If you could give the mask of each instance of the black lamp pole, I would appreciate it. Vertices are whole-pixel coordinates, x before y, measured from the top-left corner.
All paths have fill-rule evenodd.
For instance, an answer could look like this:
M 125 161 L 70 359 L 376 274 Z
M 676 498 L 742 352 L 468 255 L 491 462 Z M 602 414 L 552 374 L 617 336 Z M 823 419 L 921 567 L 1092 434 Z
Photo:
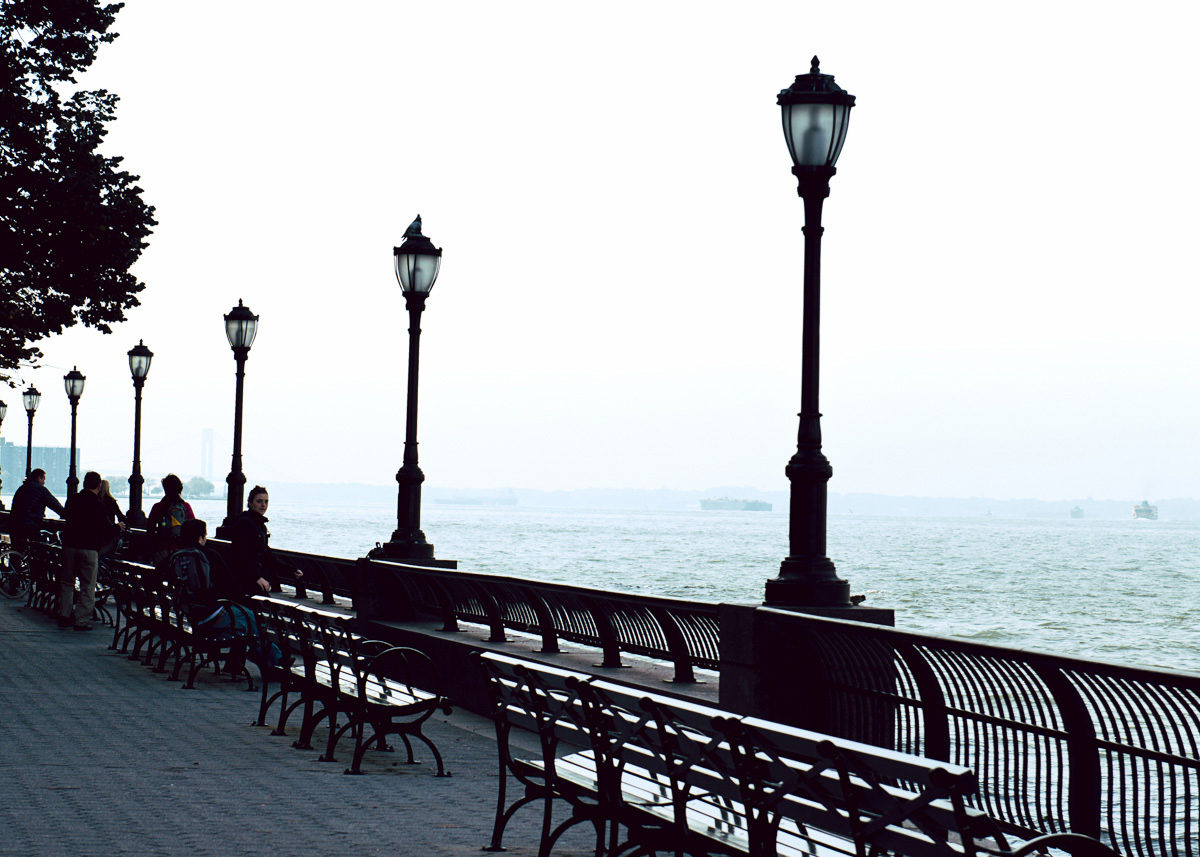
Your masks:
M 406 231 L 403 246 L 394 249 L 395 270 L 402 289 L 410 319 L 405 443 L 402 465 L 396 475 L 398 486 L 397 527 L 390 540 L 371 551 L 369 555 L 378 558 L 417 560 L 434 558 L 434 549 L 420 528 L 421 488 L 424 476 L 418 464 L 417 441 L 417 419 L 420 319 L 428 295 L 439 273 L 442 251 L 434 246 L 421 232 L 421 219 L 419 215 Z
M 146 527 L 147 520 L 142 508 L 142 489 L 144 482 L 141 472 L 140 459 L 142 391 L 151 363 L 153 354 L 140 339 L 138 344 L 127 353 L 135 394 L 134 446 L 133 451 L 132 471 L 129 481 L 129 509 L 127 517 L 127 525 L 141 529 Z
M 826 555 L 827 487 L 833 469 L 822 451 L 818 397 L 819 357 L 821 214 L 845 136 L 854 97 L 837 86 L 832 76 L 820 73 L 818 59 L 814 56 L 809 74 L 798 75 L 792 85 L 779 94 L 784 132 L 794 164 L 792 171 L 798 182 L 798 193 L 805 204 L 801 407 L 797 449 L 784 470 L 790 482 L 789 555 L 781 564 L 779 576 L 766 582 L 766 604 L 774 606 L 832 608 L 851 608 L 848 582 L 838 577 L 834 564 Z
M 34 415 L 40 401 L 40 392 L 31 385 L 22 395 L 23 403 L 27 413 L 28 421 L 28 432 L 27 447 L 26 478 L 28 478 L 32 470 L 32 455 L 33 423 Z
M 245 363 L 256 334 L 259 317 L 255 315 L 239 301 L 237 307 L 224 317 L 227 337 L 236 361 L 236 384 L 233 449 L 231 471 L 227 477 L 227 513 L 222 526 L 217 528 L 216 535 L 220 538 L 229 538 L 229 529 L 242 507 L 246 479 L 242 469 L 242 427 Z
M 76 462 L 77 452 L 77 407 L 84 388 L 85 376 L 78 372 L 77 367 L 73 367 L 71 371 L 64 376 L 64 385 L 71 407 L 71 435 L 69 473 L 66 483 L 68 500 L 77 493 L 79 481 L 77 474 Z
M 7 409 L 7 404 L 0 400 L 0 427 L 2 427 L 3 421 L 6 415 Z M 0 499 L 0 510 L 4 509 L 3 501 Z M 0 488 L 2 488 L 2 472 L 0 472 Z

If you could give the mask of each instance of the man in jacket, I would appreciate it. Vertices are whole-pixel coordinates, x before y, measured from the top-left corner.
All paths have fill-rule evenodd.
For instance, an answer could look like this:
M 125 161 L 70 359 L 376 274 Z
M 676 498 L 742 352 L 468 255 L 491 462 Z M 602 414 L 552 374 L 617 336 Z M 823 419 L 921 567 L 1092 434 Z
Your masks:
M 73 627 L 79 631 L 92 630 L 90 620 L 94 607 L 99 551 L 112 536 L 114 527 L 109 512 L 100 497 L 101 477 L 99 473 L 91 471 L 85 474 L 81 491 L 69 499 L 66 508 L 66 524 L 63 531 L 63 561 L 59 585 L 59 628 Z M 75 580 L 80 580 L 79 599 L 75 601 Z
M 42 468 L 32 470 L 22 485 L 18 487 L 13 497 L 10 515 L 11 527 L 10 536 L 15 547 L 23 550 L 28 539 L 36 534 L 43 525 L 46 507 L 50 508 L 61 517 L 65 517 L 65 511 L 63 507 L 50 491 L 45 487 L 46 473 Z

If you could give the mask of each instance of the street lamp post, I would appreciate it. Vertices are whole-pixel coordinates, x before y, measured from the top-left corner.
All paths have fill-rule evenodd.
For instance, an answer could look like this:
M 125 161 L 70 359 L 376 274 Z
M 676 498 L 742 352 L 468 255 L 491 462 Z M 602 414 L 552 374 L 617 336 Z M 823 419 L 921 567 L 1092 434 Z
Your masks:
M 23 404 L 27 413 L 28 421 L 26 476 L 27 479 L 32 470 L 32 456 L 33 424 L 34 415 L 39 404 L 41 394 L 31 385 L 22 395 Z
M 434 546 L 428 543 L 420 527 L 421 491 L 424 476 L 418 465 L 417 442 L 417 422 L 420 319 L 427 297 L 435 282 L 440 269 L 442 250 L 435 247 L 421 232 L 421 219 L 419 215 L 406 230 L 404 244 L 394 249 L 395 272 L 404 296 L 410 320 L 407 391 L 406 430 L 402 465 L 396 475 L 398 486 L 397 527 L 390 540 L 370 552 L 371 557 L 411 560 L 428 560 L 434 557 Z
M 84 389 L 86 377 L 78 372 L 76 366 L 63 377 L 65 390 L 71 405 L 71 434 L 69 472 L 66 482 L 68 499 L 72 497 L 77 493 L 79 481 L 77 477 L 76 459 L 77 439 L 76 427 L 77 423 L 77 406 Z
M 833 76 L 820 73 L 818 57 L 813 57 L 810 73 L 797 76 L 791 86 L 779 93 L 784 135 L 793 161 L 792 172 L 798 182 L 798 193 L 805 205 L 801 406 L 797 448 L 785 470 L 790 483 L 789 554 L 781 564 L 779 576 L 766 582 L 766 605 L 837 610 L 852 608 L 848 582 L 838 577 L 834 564 L 826 555 L 827 484 L 833 471 L 821 448 L 820 411 L 818 406 L 821 220 L 822 209 L 845 137 L 850 113 L 856 99 L 836 84 Z
M 142 391 L 151 363 L 153 354 L 140 339 L 138 344 L 127 353 L 135 394 L 135 412 L 132 472 L 129 481 L 129 509 L 126 521 L 129 526 L 144 529 L 146 525 L 146 517 L 142 509 L 142 488 L 144 481 L 141 473 L 140 460 L 141 417 Z
M 228 538 L 234 520 L 241 510 L 246 479 L 242 469 L 242 424 L 245 363 L 256 335 L 259 317 L 251 312 L 239 298 L 239 304 L 224 316 L 226 335 L 236 361 L 236 380 L 234 430 L 231 471 L 227 477 L 227 513 L 222 526 L 217 528 L 216 535 L 220 538 Z
M 2 428 L 3 421 L 6 415 L 7 409 L 7 404 L 0 400 L 0 428 Z M 2 488 L 2 471 L 0 471 L 0 488 Z M 0 501 L 0 511 L 4 508 L 2 499 Z M 2 448 L 2 444 L 0 444 L 0 448 Z

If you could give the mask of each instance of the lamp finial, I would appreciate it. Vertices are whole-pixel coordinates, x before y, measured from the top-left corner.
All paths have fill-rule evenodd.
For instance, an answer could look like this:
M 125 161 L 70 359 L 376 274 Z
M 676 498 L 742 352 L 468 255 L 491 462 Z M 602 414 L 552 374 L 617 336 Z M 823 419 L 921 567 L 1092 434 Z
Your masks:
M 814 55 L 811 62 L 810 74 L 819 74 L 819 60 L 818 56 Z

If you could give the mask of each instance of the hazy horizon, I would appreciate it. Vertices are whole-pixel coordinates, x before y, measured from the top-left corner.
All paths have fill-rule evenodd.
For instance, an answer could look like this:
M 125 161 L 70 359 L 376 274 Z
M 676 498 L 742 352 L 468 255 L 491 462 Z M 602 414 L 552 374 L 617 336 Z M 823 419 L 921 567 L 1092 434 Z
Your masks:
M 997 9 L 947 2 L 808 4 L 766 2 L 737 9 L 677 4 L 584 6 L 351 2 L 352 36 L 331 30 L 316 6 L 211 2 L 202 14 L 170 4 L 130 0 L 82 85 L 112 89 L 122 100 L 104 147 L 137 175 L 159 222 L 135 271 L 148 288 L 112 337 L 78 328 L 44 342 L 44 367 L 19 376 L 43 391 L 34 444 L 66 445 L 70 412 L 60 377 L 74 365 L 89 379 L 78 412 L 83 463 L 107 474 L 130 472 L 134 405 L 125 352 L 142 338 L 155 354 L 144 397 L 143 473 L 198 475 L 202 430 L 214 429 L 213 482 L 228 473 L 235 369 L 220 317 L 241 299 L 262 319 L 247 365 L 244 470 L 251 483 L 343 481 L 387 485 L 402 458 L 407 320 L 390 253 L 417 212 L 445 261 L 422 320 L 419 441 L 426 486 L 559 490 L 572 485 L 653 490 L 657 485 L 754 485 L 786 491 L 783 468 L 794 450 L 799 403 L 802 218 L 774 98 L 818 53 L 822 69 L 858 98 L 824 217 L 820 404 L 833 493 L 966 498 L 1200 497 L 1200 379 L 1193 370 L 1198 293 L 1188 280 L 1200 177 L 1186 108 L 1197 67 L 1190 41 L 1200 9 L 1151 2 L 1133 14 L 1121 9 L 1019 2 Z M 24 445 L 26 421 L 14 389 L 2 435 Z

